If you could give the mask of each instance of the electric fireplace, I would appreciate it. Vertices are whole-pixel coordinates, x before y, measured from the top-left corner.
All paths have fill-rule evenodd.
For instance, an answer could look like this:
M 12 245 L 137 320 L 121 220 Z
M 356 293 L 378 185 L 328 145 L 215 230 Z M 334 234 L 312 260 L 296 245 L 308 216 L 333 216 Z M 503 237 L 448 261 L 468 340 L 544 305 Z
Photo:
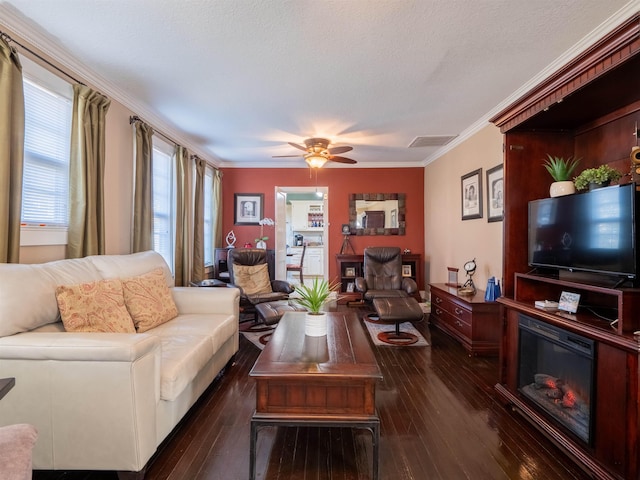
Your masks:
M 591 445 L 594 382 L 594 366 L 595 348 L 592 340 L 530 317 L 520 314 L 519 319 L 518 390 L 542 411 L 585 443 Z

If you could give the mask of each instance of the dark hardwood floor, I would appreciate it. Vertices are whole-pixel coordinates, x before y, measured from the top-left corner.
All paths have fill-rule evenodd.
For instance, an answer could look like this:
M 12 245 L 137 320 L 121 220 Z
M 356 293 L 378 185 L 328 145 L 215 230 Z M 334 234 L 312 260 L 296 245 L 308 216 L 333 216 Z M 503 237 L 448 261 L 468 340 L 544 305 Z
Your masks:
M 377 390 L 377 405 L 381 421 L 380 476 L 381 480 L 464 479 L 584 479 L 591 478 L 519 415 L 498 401 L 493 387 L 497 379 L 497 358 L 469 357 L 460 345 L 424 321 L 416 325 L 429 343 L 430 347 L 373 347 L 384 377 Z M 207 390 L 155 456 L 147 470 L 146 480 L 206 479 L 211 480 L 245 480 L 249 478 L 249 442 L 250 420 L 255 404 L 255 386 L 248 374 L 259 353 L 259 349 L 242 336 L 235 364 Z M 369 432 L 338 428 L 268 428 L 261 429 L 258 439 L 257 478 L 270 480 L 329 479 L 368 479 L 371 475 L 371 437 Z M 113 480 L 117 478 L 114 472 L 34 472 L 34 480 Z

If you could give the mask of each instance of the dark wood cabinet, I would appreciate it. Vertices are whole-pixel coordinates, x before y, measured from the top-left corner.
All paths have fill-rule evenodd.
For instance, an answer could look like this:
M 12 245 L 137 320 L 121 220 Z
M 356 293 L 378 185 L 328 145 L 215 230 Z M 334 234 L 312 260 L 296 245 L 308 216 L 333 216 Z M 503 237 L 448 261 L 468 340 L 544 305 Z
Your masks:
M 495 302 L 486 302 L 484 298 L 485 292 L 479 289 L 474 295 L 460 295 L 457 288 L 448 286 L 444 284 L 430 284 L 431 308 L 430 321 L 434 326 L 456 338 L 471 355 L 497 355 L 499 351 L 501 328 L 500 305 Z
M 638 432 L 640 428 L 639 385 L 639 338 L 633 335 L 639 325 L 640 298 L 634 289 L 613 289 L 583 283 L 571 272 L 563 273 L 562 278 L 538 277 L 522 273 L 531 271 L 527 261 L 528 202 L 549 196 L 550 177 L 541 164 L 546 155 L 582 158 L 579 170 L 606 164 L 623 172 L 630 172 L 630 150 L 637 143 L 640 120 L 640 12 L 629 19 L 490 120 L 504 132 L 503 296 L 498 301 L 503 305 L 504 321 L 502 325 L 500 359 L 500 378 L 496 388 L 499 395 L 597 478 L 615 479 L 640 478 L 640 449 Z M 595 344 L 593 435 L 588 444 L 582 443 L 522 395 L 518 388 L 518 359 L 522 314 L 555 328 L 582 336 Z M 581 304 L 594 306 L 591 312 L 583 309 L 571 317 L 534 308 L 534 300 L 558 300 L 561 291 L 581 293 Z M 604 319 L 600 317 L 600 310 L 609 310 Z M 628 182 L 630 177 L 624 177 L 620 183 Z
M 515 297 L 498 299 L 505 309 L 505 319 L 502 330 L 502 346 L 499 379 L 496 389 L 502 399 L 513 405 L 532 422 L 593 473 L 595 478 L 611 479 L 618 478 L 636 478 L 640 475 L 638 421 L 640 420 L 638 382 L 639 343 L 633 333 L 638 327 L 638 315 L 631 310 L 630 305 L 640 305 L 640 289 L 613 289 L 533 275 L 517 274 L 515 278 Z M 563 331 L 568 335 L 576 334 L 595 344 L 593 406 L 593 438 L 589 444 L 580 441 L 553 418 L 543 412 L 519 390 L 519 353 L 521 333 L 520 320 L 522 315 Z M 585 306 L 575 314 L 548 311 L 534 307 L 536 300 L 557 299 L 563 290 L 580 294 Z
M 363 276 L 364 268 L 364 255 L 352 254 L 337 254 L 336 258 L 340 287 L 340 303 L 345 303 L 349 301 L 356 301 L 361 299 L 361 294 L 355 291 L 355 278 Z M 403 275 L 412 278 L 417 284 L 420 291 L 424 289 L 422 270 L 422 262 L 420 254 L 402 254 L 403 271 Z M 417 300 L 422 301 L 417 294 Z

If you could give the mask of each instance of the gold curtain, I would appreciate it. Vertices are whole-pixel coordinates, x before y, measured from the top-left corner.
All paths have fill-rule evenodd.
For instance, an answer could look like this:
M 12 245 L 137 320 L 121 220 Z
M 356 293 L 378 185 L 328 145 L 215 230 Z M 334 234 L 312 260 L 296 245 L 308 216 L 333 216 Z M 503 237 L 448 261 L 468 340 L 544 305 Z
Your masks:
M 24 145 L 24 96 L 21 64 L 17 52 L 6 42 L 4 38 L 0 37 L 0 263 L 18 263 L 20 250 L 20 232 L 22 188 Z
M 110 99 L 84 85 L 75 84 L 73 88 L 74 92 L 71 140 L 70 173 L 69 191 L 70 197 L 70 205 L 67 253 L 67 258 L 76 258 L 99 254 L 104 254 L 104 179 L 105 157 L 105 132 L 106 114 L 110 105 Z
M 133 221 L 133 242 L 132 249 L 133 253 L 145 251 L 153 249 L 153 204 L 152 141 L 153 131 L 152 127 L 137 119 L 134 123 L 134 151 L 135 159 Z
M 190 281 L 189 268 L 189 256 L 188 252 L 189 238 L 189 206 L 190 202 L 189 187 L 189 158 L 187 148 L 176 145 L 175 153 L 176 179 L 176 228 L 174 269 L 176 286 L 188 286 Z
M 204 199 L 205 175 L 206 162 L 198 157 L 194 158 L 195 166 L 195 177 L 194 216 L 194 230 L 193 253 L 193 282 L 199 282 L 205 278 L 204 251 L 204 209 L 205 201 L 211 201 L 211 199 Z
M 222 173 L 219 169 L 214 169 L 212 194 L 213 194 L 212 212 L 213 216 L 212 222 L 213 226 L 212 239 L 213 239 L 214 247 L 222 247 L 223 236 L 222 225 L 223 216 L 222 193 Z

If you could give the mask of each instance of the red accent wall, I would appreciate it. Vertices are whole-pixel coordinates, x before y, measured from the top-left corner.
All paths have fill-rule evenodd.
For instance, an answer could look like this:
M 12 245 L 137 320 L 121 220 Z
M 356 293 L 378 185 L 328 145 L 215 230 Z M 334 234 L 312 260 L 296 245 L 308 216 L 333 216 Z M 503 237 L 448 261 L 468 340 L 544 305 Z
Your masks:
M 406 193 L 406 236 L 351 236 L 351 242 L 356 253 L 361 254 L 366 246 L 397 246 L 410 249 L 412 253 L 424 254 L 424 168 L 414 168 L 390 169 L 329 168 L 321 169 L 316 173 L 305 169 L 249 169 L 229 168 L 223 169 L 223 237 L 233 228 L 237 239 L 236 246 L 242 246 L 247 242 L 254 243 L 254 239 L 259 236 L 259 226 L 242 226 L 234 225 L 234 193 L 263 193 L 265 201 L 264 208 L 264 217 L 275 218 L 275 187 L 328 187 L 329 216 L 329 280 L 337 276 L 335 256 L 340 250 L 343 239 L 341 231 L 341 225 L 348 222 L 348 193 Z

